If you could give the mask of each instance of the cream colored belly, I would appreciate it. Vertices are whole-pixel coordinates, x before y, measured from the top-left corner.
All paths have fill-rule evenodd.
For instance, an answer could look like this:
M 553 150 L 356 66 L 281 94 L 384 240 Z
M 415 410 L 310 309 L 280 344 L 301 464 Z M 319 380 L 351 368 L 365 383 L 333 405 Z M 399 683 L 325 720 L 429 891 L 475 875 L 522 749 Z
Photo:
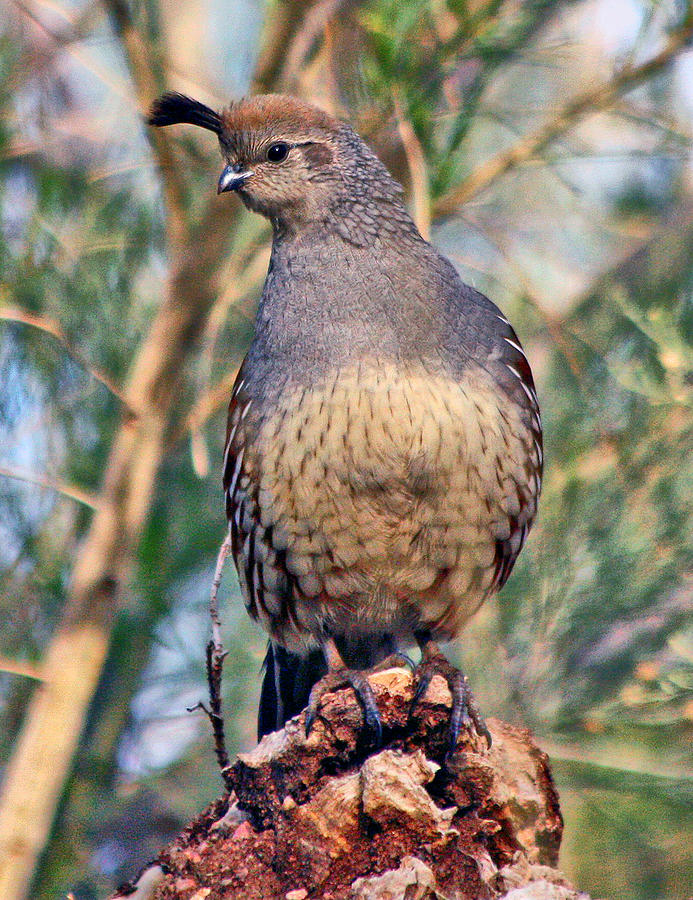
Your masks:
M 495 394 L 481 378 L 461 384 L 424 373 L 405 375 L 391 368 L 344 374 L 320 390 L 300 391 L 286 397 L 279 413 L 263 423 L 250 464 L 259 485 L 258 502 L 263 526 L 272 528 L 272 545 L 286 552 L 286 568 L 296 577 L 303 598 L 294 606 L 298 621 L 315 634 L 322 621 L 335 632 L 373 631 L 409 634 L 415 628 L 433 627 L 440 635 L 453 636 L 488 594 L 493 583 L 496 540 L 508 539 L 511 517 L 533 516 L 535 504 L 521 504 L 520 494 L 537 496 L 536 485 L 527 485 L 526 459 L 534 449 L 520 410 L 504 408 L 501 416 Z

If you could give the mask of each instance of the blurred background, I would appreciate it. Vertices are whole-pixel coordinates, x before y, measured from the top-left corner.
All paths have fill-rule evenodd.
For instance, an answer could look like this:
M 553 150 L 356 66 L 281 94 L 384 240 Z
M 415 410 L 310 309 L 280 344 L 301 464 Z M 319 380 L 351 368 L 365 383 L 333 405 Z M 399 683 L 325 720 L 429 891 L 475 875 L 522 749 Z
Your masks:
M 103 897 L 144 863 L 221 789 L 206 717 L 185 710 L 206 696 L 204 669 L 208 589 L 225 524 L 220 479 L 225 406 L 249 337 L 268 257 L 269 227 L 215 188 L 221 163 L 214 135 L 186 126 L 148 134 L 140 115 L 162 89 L 179 89 L 217 108 L 250 91 L 284 90 L 311 99 L 353 123 L 403 183 L 418 225 L 454 262 L 464 279 L 493 298 L 516 325 L 537 377 L 546 435 L 546 475 L 538 522 L 507 586 L 479 615 L 451 653 L 459 655 L 485 713 L 528 725 L 551 757 L 566 822 L 561 865 L 582 890 L 613 900 L 682 900 L 693 894 L 693 628 L 692 614 L 693 378 L 693 13 L 688 3 L 663 0 L 274 0 L 1 0 L 0 30 L 0 894 L 4 900 Z M 253 746 L 264 638 L 245 615 L 231 565 L 221 589 L 227 659 L 223 698 L 231 753 Z

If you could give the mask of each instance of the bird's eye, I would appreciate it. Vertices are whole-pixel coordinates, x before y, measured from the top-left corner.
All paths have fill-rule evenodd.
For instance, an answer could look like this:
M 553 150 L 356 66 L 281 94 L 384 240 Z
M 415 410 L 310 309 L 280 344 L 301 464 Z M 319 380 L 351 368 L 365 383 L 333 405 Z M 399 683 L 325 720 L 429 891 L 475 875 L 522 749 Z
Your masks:
M 267 160 L 273 163 L 278 163 L 283 161 L 287 157 L 289 150 L 289 145 L 283 142 L 277 142 L 270 146 L 267 151 Z

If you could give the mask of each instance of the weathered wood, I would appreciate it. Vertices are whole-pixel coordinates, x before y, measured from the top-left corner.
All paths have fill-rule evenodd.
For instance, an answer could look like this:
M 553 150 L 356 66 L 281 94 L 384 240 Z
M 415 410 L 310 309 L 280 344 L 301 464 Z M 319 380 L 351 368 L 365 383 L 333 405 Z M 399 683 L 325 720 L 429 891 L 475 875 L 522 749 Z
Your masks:
M 201 900 L 205 898 L 363 900 L 497 900 L 589 900 L 570 886 L 556 867 L 562 830 L 560 810 L 547 759 L 528 732 L 493 719 L 488 723 L 494 740 L 491 749 L 474 731 L 464 730 L 454 756 L 445 764 L 450 695 L 442 679 L 435 677 L 424 700 L 411 719 L 412 678 L 406 670 L 390 670 L 370 677 L 384 725 L 384 745 L 376 751 L 362 745 L 361 713 L 353 694 L 346 689 L 327 696 L 313 733 L 306 739 L 303 715 L 289 722 L 283 731 L 266 736 L 253 752 L 239 756 L 232 769 L 233 794 L 230 809 L 226 798 L 213 804 L 165 851 L 132 896 L 137 900 Z

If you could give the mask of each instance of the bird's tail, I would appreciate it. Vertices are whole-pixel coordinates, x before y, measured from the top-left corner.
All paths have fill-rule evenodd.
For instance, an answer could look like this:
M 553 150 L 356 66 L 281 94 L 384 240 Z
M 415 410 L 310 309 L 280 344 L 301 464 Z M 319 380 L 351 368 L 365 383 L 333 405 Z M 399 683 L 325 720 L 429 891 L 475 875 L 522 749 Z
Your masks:
M 307 655 L 297 655 L 270 641 L 264 664 L 264 676 L 261 693 L 258 717 L 258 739 L 271 732 L 281 729 L 288 720 L 303 710 L 308 703 L 311 687 L 326 673 L 327 668 L 322 651 L 318 649 L 310 651 Z

